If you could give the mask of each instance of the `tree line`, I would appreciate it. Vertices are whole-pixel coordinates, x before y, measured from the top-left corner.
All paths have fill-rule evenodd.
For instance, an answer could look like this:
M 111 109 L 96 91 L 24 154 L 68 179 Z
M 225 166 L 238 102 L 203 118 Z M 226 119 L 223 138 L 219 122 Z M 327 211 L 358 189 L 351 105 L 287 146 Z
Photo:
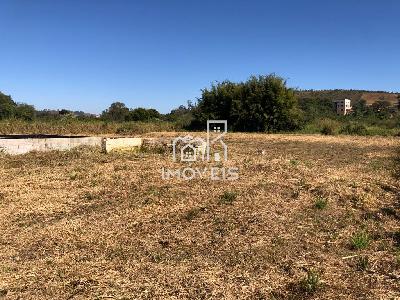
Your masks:
M 27 120 L 32 120 L 35 118 L 36 114 L 34 106 L 22 103 L 18 103 L 14 102 L 11 96 L 5 95 L 4 94 L 0 92 L 0 119 L 6 119 L 15 118 Z
M 249 132 L 273 132 L 298 130 L 323 118 L 334 119 L 341 122 L 356 121 L 367 121 L 372 124 L 378 120 L 390 120 L 391 126 L 400 126 L 399 106 L 400 102 L 400 95 L 390 94 L 391 99 L 398 97 L 397 107 L 383 97 L 369 106 L 361 96 L 368 91 L 341 90 L 315 91 L 311 90 L 303 91 L 290 88 L 282 77 L 272 74 L 260 76 L 251 76 L 248 80 L 241 82 L 224 81 L 212 83 L 210 87 L 201 90 L 201 96 L 194 105 L 190 100 L 186 106 L 182 105 L 167 114 L 162 114 L 155 109 L 149 108 L 129 108 L 122 102 L 118 101 L 113 103 L 98 116 L 81 112 L 73 112 L 65 109 L 54 111 L 47 110 L 37 111 L 32 105 L 17 103 L 9 96 L 0 93 L 0 119 L 14 118 L 27 120 L 42 119 L 72 118 L 85 119 L 98 119 L 109 122 L 128 122 L 132 121 L 151 122 L 165 121 L 174 123 L 180 128 L 194 130 L 203 129 L 207 120 L 212 119 L 226 119 L 231 130 Z M 352 98 L 353 112 L 348 116 L 337 116 L 333 106 L 333 99 Z

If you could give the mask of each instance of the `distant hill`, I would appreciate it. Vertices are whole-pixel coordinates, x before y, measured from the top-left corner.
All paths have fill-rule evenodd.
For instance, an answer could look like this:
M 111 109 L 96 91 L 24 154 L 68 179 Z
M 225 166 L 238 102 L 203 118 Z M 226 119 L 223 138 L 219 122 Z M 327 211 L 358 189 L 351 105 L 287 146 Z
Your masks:
M 362 95 L 362 99 L 366 101 L 369 105 L 375 103 L 373 102 L 382 101 L 387 101 L 391 103 L 394 106 L 398 105 L 400 94 L 392 93 L 387 93 L 371 92 L 367 92 L 369 93 L 365 93 Z
M 386 101 L 390 102 L 392 106 L 398 106 L 400 95 L 400 93 L 393 93 L 381 91 L 352 90 L 345 90 L 338 89 L 334 90 L 302 90 L 296 91 L 296 95 L 300 100 L 305 99 L 315 99 L 331 101 L 336 100 L 343 99 L 347 98 L 352 100 L 352 104 L 359 102 L 361 100 L 365 100 L 367 104 L 371 105 L 375 102 L 382 101 Z

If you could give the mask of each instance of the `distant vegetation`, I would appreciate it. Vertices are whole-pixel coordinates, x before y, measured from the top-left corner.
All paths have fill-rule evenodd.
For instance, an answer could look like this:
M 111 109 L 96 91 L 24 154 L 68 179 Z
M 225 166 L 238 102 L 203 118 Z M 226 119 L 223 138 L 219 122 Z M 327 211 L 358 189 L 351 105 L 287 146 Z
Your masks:
M 35 117 L 35 110 L 33 106 L 22 103 L 17 103 L 13 101 L 11 97 L 0 93 L 0 119 L 7 119 L 14 118 L 26 120 L 33 120 Z
M 296 95 L 300 109 L 303 111 L 303 124 L 301 132 L 312 133 L 320 132 L 324 134 L 345 134 L 368 135 L 397 135 L 400 131 L 400 115 L 399 110 L 400 94 L 380 92 L 374 92 L 350 90 L 328 90 L 324 91 L 296 91 Z M 333 100 L 342 99 L 352 99 L 352 104 L 353 110 L 351 114 L 344 116 L 337 116 L 332 106 Z
M 186 106 L 182 105 L 167 114 L 162 114 L 155 109 L 138 107 L 130 108 L 120 101 L 113 103 L 99 115 L 65 109 L 57 110 L 37 110 L 31 105 L 15 102 L 11 97 L 0 93 L 0 133 L 30 132 L 56 133 L 105 133 L 132 134 L 141 132 L 165 130 L 204 130 L 206 119 L 227 119 L 230 130 L 237 131 L 270 132 L 289 132 L 320 133 L 329 135 L 342 134 L 369 135 L 400 135 L 400 94 L 379 91 L 349 90 L 297 90 L 287 87 L 284 79 L 273 74 L 265 76 L 253 76 L 244 82 L 225 81 L 212 83 L 210 87 L 202 90 L 201 96 L 194 105 L 190 100 Z M 332 101 L 345 98 L 352 99 L 353 112 L 346 116 L 337 116 Z

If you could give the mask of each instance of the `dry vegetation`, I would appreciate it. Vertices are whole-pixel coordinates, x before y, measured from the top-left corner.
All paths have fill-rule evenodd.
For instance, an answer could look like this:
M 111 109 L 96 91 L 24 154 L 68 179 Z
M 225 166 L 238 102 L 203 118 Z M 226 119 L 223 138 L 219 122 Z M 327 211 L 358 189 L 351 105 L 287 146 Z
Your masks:
M 372 92 L 368 93 L 364 93 L 361 98 L 362 99 L 366 101 L 366 103 L 370 105 L 378 101 L 387 101 L 393 105 L 393 106 L 398 105 L 399 99 L 400 94 L 388 93 L 375 93 Z
M 0 134 L 52 134 L 75 135 L 106 135 L 110 134 L 125 135 L 139 134 L 157 131 L 173 131 L 177 129 L 175 124 L 163 121 L 155 122 L 110 122 L 99 120 L 92 120 L 84 121 L 71 118 L 67 118 L 62 120 L 42 121 L 44 120 L 27 121 L 15 119 L 4 120 L 0 120 Z
M 22 156 L 0 156 L 0 295 L 8 299 L 399 299 L 400 295 L 400 195 L 398 159 L 399 138 L 331 137 L 290 135 L 230 134 L 228 140 L 230 160 L 227 165 L 240 167 L 239 181 L 221 182 L 204 179 L 162 181 L 159 168 L 175 166 L 168 153 L 140 153 L 104 154 L 96 149 L 84 149 L 68 152 L 32 153 Z

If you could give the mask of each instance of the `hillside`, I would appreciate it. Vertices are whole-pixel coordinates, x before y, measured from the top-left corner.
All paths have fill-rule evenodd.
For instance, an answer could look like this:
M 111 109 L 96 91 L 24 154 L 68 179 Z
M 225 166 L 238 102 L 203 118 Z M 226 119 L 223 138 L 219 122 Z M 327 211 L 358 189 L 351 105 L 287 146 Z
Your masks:
M 388 101 L 394 106 L 398 105 L 400 93 L 392 93 L 380 91 L 353 90 L 345 90 L 338 89 L 334 90 L 300 90 L 295 93 L 299 99 L 313 99 L 329 100 L 331 101 L 345 98 L 350 99 L 355 103 L 361 100 L 365 100 L 368 104 L 372 104 L 378 101 Z

